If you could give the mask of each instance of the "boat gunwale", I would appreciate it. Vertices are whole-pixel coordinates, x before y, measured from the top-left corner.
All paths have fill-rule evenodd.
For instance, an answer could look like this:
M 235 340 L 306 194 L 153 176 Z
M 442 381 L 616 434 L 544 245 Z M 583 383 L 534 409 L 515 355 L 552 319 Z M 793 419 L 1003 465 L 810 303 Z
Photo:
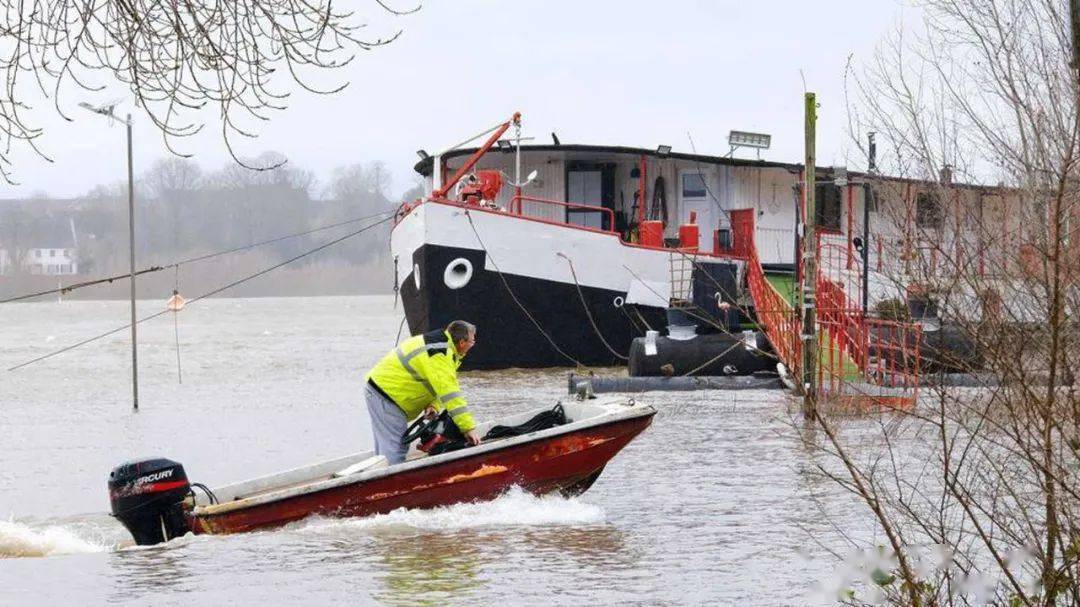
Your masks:
M 660 253 L 674 253 L 691 255 L 697 258 L 708 258 L 733 263 L 739 263 L 747 260 L 743 257 L 726 253 L 706 252 L 696 250 L 691 253 L 685 249 L 665 247 L 660 247 L 628 242 L 617 232 L 524 215 L 507 211 L 501 208 L 493 209 L 442 198 L 426 198 L 415 204 L 405 207 L 402 213 L 397 217 L 391 232 L 416 210 L 427 204 L 436 204 L 463 209 L 467 211 L 476 211 L 510 219 L 530 221 L 562 228 L 572 229 L 615 238 L 618 243 L 626 248 L 643 250 Z
M 241 498 L 218 504 L 198 505 L 188 515 L 196 519 L 212 518 L 298 497 L 374 480 L 402 473 L 436 466 L 442 464 L 498 451 L 539 440 L 653 415 L 658 411 L 652 405 L 642 404 L 629 399 L 630 405 L 615 403 L 594 405 L 602 407 L 623 406 L 625 410 L 614 410 L 592 417 L 559 426 L 522 435 L 494 441 L 472 448 L 419 458 L 396 465 L 362 472 L 358 474 L 330 478 L 265 492 L 245 498 Z M 345 459 L 353 456 L 346 456 L 329 461 Z M 531 410 L 538 412 L 546 409 Z

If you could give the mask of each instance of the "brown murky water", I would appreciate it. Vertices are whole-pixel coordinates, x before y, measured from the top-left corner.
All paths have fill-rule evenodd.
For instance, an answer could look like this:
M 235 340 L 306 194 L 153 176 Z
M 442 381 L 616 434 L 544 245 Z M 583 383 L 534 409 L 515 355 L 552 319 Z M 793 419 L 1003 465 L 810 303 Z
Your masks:
M 393 344 L 401 316 L 389 297 L 209 300 L 187 309 L 179 315 L 183 384 L 177 382 L 173 324 L 167 317 L 140 326 L 141 412 L 131 412 L 126 332 L 15 372 L 0 372 L 3 422 L 0 441 L 0 605 L 49 603 L 189 605 L 218 600 L 236 603 L 368 604 L 664 604 L 801 605 L 827 602 L 837 563 L 822 549 L 836 540 L 822 507 L 851 534 L 872 529 L 864 513 L 844 494 L 807 472 L 814 463 L 788 429 L 788 404 L 781 392 L 700 392 L 645 395 L 660 410 L 652 427 L 620 454 L 590 491 L 577 499 L 537 498 L 515 491 L 494 502 L 352 520 L 310 519 L 276 531 L 226 537 L 188 536 L 158 547 L 130 548 L 127 532 L 107 515 L 106 475 L 115 464 L 136 456 L 161 455 L 181 461 L 192 479 L 214 486 L 370 447 L 367 420 L 359 399 L 363 371 Z M 7 305 L 0 310 L 0 364 L 3 369 L 126 322 L 124 301 Z M 462 383 L 474 409 L 482 419 L 565 399 L 566 371 L 512 371 L 467 374 Z M 165 302 L 140 302 L 140 314 L 157 311 Z M 483 319 L 474 319 L 480 327 L 479 347 L 498 347 L 483 340 Z

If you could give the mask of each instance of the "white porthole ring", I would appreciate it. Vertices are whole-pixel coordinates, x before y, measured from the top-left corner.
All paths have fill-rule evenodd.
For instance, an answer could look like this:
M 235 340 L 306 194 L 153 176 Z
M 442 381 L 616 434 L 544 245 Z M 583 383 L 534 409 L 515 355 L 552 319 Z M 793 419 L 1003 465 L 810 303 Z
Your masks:
M 622 296 L 616 296 L 613 300 L 613 306 L 617 309 L 623 307 L 625 300 Z
M 454 290 L 463 288 L 469 283 L 473 275 L 473 267 L 471 263 L 468 259 L 459 257 L 448 263 L 444 271 L 444 282 L 447 287 Z

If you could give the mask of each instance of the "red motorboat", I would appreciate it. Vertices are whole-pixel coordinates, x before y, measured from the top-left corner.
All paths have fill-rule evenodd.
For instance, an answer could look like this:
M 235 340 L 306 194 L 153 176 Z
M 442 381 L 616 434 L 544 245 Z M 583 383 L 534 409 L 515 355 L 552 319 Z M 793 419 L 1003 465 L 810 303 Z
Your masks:
M 385 513 L 400 508 L 430 508 L 464 502 L 494 499 L 514 485 L 538 495 L 558 491 L 569 496 L 582 493 L 594 483 L 609 460 L 650 424 L 656 409 L 625 398 L 611 397 L 563 404 L 567 423 L 528 434 L 486 441 L 481 445 L 431 456 L 413 448 L 405 462 L 388 467 L 386 459 L 369 451 L 213 489 L 188 481 L 181 464 L 161 458 L 124 463 L 111 472 L 109 485 L 113 514 L 130 530 L 138 544 L 155 544 L 188 533 L 227 534 L 280 526 L 309 516 L 356 517 Z M 482 435 L 496 425 L 516 426 L 528 421 L 544 410 L 536 410 L 480 425 Z

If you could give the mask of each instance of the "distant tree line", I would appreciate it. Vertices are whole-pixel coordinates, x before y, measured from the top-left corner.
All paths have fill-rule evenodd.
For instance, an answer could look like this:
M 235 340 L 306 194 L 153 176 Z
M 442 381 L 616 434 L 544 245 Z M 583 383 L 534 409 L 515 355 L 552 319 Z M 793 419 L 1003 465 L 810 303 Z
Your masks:
M 402 200 L 390 197 L 391 176 L 382 162 L 346 165 L 335 169 L 327 183 L 321 185 L 310 171 L 284 163 L 284 156 L 271 152 L 250 160 L 260 166 L 282 165 L 272 170 L 253 171 L 232 162 L 217 171 L 206 171 L 192 160 L 174 157 L 159 160 L 136 179 L 136 252 L 138 268 L 162 265 L 391 210 Z M 7 248 L 9 257 L 22 261 L 23 252 L 38 245 L 32 241 L 42 222 L 75 226 L 79 278 L 125 273 L 128 268 L 128 224 L 126 183 L 99 186 L 74 200 L 55 200 L 38 193 L 29 199 L 0 201 L 0 249 Z M 287 269 L 294 279 L 307 269 L 316 274 L 332 268 L 335 278 L 326 280 L 331 292 L 362 292 L 389 291 L 393 283 L 389 268 L 389 225 L 384 225 L 300 261 Z M 182 268 L 185 283 L 208 287 L 219 281 L 280 262 L 365 225 L 358 223 L 277 242 Z M 46 279 L 30 276 L 26 263 L 16 263 L 8 269 L 3 291 Z M 292 294 L 324 291 L 307 277 L 301 285 L 278 285 L 259 293 Z M 142 281 L 147 284 L 181 278 L 171 274 Z M 364 268 L 360 274 L 343 275 L 344 268 Z M 418 185 L 404 195 L 409 199 L 420 196 Z M 341 280 L 357 284 L 341 286 Z

